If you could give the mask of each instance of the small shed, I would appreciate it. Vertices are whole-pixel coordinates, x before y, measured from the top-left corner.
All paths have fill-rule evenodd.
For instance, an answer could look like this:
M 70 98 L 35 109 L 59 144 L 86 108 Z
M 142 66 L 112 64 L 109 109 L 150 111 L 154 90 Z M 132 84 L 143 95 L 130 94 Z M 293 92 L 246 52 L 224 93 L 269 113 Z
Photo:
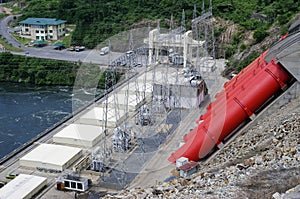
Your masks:
M 177 159 L 176 162 L 176 167 L 178 168 L 189 162 L 189 159 L 185 157 L 181 157 Z
M 66 189 L 67 190 L 78 191 L 82 192 L 86 191 L 89 187 L 88 179 L 83 178 L 69 175 L 66 177 L 61 179 L 57 182 L 57 186 L 58 190 L 62 190 Z
M 198 162 L 191 161 L 179 167 L 180 171 L 180 176 L 182 177 L 186 177 L 195 173 L 198 171 L 199 166 Z

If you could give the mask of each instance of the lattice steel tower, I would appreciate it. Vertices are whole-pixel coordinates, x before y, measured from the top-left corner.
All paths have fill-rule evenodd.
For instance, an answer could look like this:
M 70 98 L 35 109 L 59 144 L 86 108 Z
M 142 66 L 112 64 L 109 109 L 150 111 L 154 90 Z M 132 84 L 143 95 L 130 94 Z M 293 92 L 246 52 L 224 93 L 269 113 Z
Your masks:
M 197 16 L 197 12 L 196 5 L 194 7 L 194 12 L 193 16 L 194 18 L 192 21 L 192 33 L 193 39 L 197 41 L 202 42 L 202 46 L 197 46 L 196 49 L 193 49 L 193 57 L 196 68 L 199 71 L 203 74 L 203 73 L 210 72 L 214 71 L 216 67 L 215 54 L 215 47 L 214 28 L 213 23 L 212 4 L 212 0 L 210 0 L 209 7 L 207 10 L 205 7 L 204 0 L 202 3 L 202 11 L 200 16 Z

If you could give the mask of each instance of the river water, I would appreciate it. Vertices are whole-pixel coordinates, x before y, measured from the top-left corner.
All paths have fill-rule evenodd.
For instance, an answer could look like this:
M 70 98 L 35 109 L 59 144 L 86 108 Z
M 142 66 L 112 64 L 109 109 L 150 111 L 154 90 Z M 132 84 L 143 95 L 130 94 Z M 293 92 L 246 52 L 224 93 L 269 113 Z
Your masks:
M 72 87 L 50 87 L 42 86 L 44 87 L 30 86 L 21 84 L 5 83 L 0 83 L 0 159 L 20 146 L 61 120 L 72 112 Z

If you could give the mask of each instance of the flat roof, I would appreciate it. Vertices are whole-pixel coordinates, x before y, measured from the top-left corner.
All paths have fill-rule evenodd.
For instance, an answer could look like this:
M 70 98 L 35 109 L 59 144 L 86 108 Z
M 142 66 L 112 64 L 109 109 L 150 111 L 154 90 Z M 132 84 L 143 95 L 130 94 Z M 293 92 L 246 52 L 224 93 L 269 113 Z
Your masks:
M 40 25 L 57 25 L 62 24 L 67 22 L 64 20 L 59 20 L 55 18 L 28 18 L 24 20 L 19 22 L 19 24 L 23 24 Z
M 10 182 L 0 189 L 0 198 L 11 199 L 22 198 L 26 198 L 34 191 L 38 192 L 37 188 L 44 184 L 46 184 L 48 178 L 31 175 L 23 174 L 19 174 L 16 178 L 10 181 Z
M 143 100 L 142 96 L 137 97 L 137 96 L 133 94 L 129 94 L 127 99 L 127 95 L 126 94 L 118 93 L 112 96 L 109 96 L 107 100 L 108 103 L 111 104 L 115 103 L 115 102 L 122 105 L 126 105 L 127 102 L 129 106 L 131 106 L 129 105 L 135 106 Z M 106 101 L 103 102 L 106 103 Z
M 20 159 L 20 160 L 27 161 L 41 162 L 42 163 L 56 165 L 62 166 L 64 165 L 71 159 L 76 155 L 81 152 L 82 149 L 74 147 L 60 145 L 50 144 L 43 144 L 45 143 L 41 144 L 21 158 Z
M 183 72 L 183 68 L 176 69 L 176 68 L 169 66 L 159 66 L 154 70 L 156 70 L 155 72 L 154 83 L 159 84 L 168 84 L 185 85 L 189 85 L 189 77 L 184 77 Z M 150 72 L 144 75 L 146 75 L 146 81 L 148 82 L 152 82 L 153 80 L 153 74 Z
M 125 111 L 121 109 L 116 110 L 115 108 L 108 108 L 107 111 L 107 118 L 106 118 L 105 113 L 105 108 L 101 107 L 95 107 L 82 116 L 81 117 L 81 118 L 88 119 L 93 119 L 103 121 L 106 119 L 108 120 L 106 121 L 110 121 L 115 122 L 123 116 L 125 115 Z
M 132 82 L 129 83 L 129 85 L 128 87 L 127 85 L 121 88 L 119 93 L 123 92 L 124 94 L 128 89 L 129 86 L 130 90 L 129 88 L 129 94 L 136 94 L 136 92 L 138 92 L 143 93 L 141 92 L 145 91 L 145 93 L 151 93 L 153 88 L 151 82 L 150 84 L 148 80 L 145 85 L 144 80 L 142 80 L 138 79 L 139 82 L 138 83 Z
M 192 161 L 190 162 L 189 162 L 179 167 L 180 170 L 187 171 L 191 170 L 200 164 L 197 162 Z
M 103 127 L 93 125 L 81 124 L 77 124 L 73 123 L 64 128 L 52 137 L 55 138 L 68 138 L 72 139 L 88 141 L 92 141 L 94 140 L 101 135 L 103 131 Z

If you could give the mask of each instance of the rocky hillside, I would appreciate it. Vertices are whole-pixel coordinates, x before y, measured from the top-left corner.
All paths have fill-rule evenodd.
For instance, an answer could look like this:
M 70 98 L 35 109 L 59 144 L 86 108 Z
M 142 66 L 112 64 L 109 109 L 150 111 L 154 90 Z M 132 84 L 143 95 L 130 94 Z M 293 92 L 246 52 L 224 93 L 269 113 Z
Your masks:
M 115 195 L 107 195 L 106 198 L 207 198 L 273 198 L 277 199 L 286 198 L 299 198 L 300 190 L 300 172 L 300 97 L 280 109 L 276 112 L 260 121 L 256 126 L 241 135 L 217 154 L 213 160 L 206 164 L 201 164 L 200 171 L 189 179 L 177 179 L 173 180 L 168 183 L 160 183 L 159 185 L 143 189 L 138 188 L 130 190 L 125 190 Z

